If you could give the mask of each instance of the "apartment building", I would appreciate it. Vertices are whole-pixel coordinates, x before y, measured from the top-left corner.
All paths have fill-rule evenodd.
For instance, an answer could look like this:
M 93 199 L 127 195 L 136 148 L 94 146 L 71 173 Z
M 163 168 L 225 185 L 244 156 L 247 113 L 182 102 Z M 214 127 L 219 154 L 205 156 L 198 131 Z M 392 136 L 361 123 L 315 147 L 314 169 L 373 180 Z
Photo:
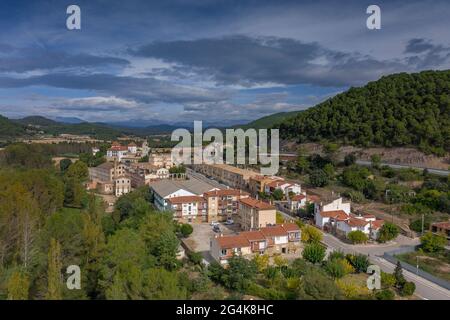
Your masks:
M 173 197 L 168 199 L 168 203 L 174 212 L 174 218 L 180 221 L 187 222 L 197 221 L 204 222 L 208 221 L 208 209 L 207 202 L 205 198 L 201 196 L 180 196 L 178 197 Z
M 204 181 L 192 177 L 188 180 L 164 180 L 152 182 L 150 184 L 150 189 L 154 199 L 154 203 L 156 207 L 160 210 L 172 210 L 168 200 L 171 198 L 186 196 L 202 196 L 206 192 L 216 190 L 217 188 L 210 184 Z
M 124 157 L 128 152 L 128 148 L 127 146 L 123 146 L 120 144 L 116 142 L 114 142 L 111 147 L 107 151 L 107 158 L 109 161 L 116 160 L 121 161 L 122 157 Z
M 223 189 L 221 190 L 214 190 L 207 192 L 205 192 L 203 196 L 207 203 L 209 220 L 214 221 L 224 221 L 228 218 L 232 218 L 238 214 L 239 206 L 239 200 L 243 198 L 248 198 L 249 194 L 241 190 L 233 189 Z
M 172 159 L 172 154 L 170 153 L 151 153 L 148 155 L 149 159 L 148 163 L 156 167 L 169 169 L 174 166 L 174 163 Z
M 126 166 L 116 162 L 107 162 L 100 165 L 96 167 L 89 168 L 89 174 L 90 180 L 95 187 L 99 193 L 106 194 L 113 194 L 119 196 L 130 192 L 132 187 L 131 186 L 131 180 L 127 173 Z
M 239 202 L 239 212 L 237 221 L 240 225 L 243 230 L 252 230 L 276 224 L 276 211 L 275 207 L 268 203 L 251 198 L 242 198 Z
M 230 165 L 224 164 L 201 164 L 197 165 L 192 165 L 193 170 L 229 186 L 230 187 L 236 189 L 249 190 L 249 182 L 251 177 L 254 177 L 259 175 L 258 173 L 253 171 L 239 168 Z
M 250 256 L 254 254 L 283 254 L 288 253 L 291 247 L 295 247 L 299 243 L 301 238 L 300 229 L 296 224 L 290 223 L 264 227 L 253 231 L 245 231 L 235 235 L 218 235 L 210 240 L 210 254 L 218 263 L 227 264 L 229 259 L 234 256 Z

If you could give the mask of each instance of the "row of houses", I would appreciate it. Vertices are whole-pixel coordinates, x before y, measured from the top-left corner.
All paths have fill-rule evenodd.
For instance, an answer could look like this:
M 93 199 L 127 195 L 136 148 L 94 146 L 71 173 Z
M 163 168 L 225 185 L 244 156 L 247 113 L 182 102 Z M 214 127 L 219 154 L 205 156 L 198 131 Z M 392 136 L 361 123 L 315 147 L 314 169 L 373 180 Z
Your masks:
M 159 181 L 151 184 L 150 187 L 153 197 L 155 206 L 160 210 L 169 210 L 174 212 L 174 218 L 180 221 L 189 222 L 196 221 L 200 222 L 215 221 L 225 221 L 232 218 L 244 230 L 252 230 L 257 228 L 275 224 L 276 220 L 276 211 L 275 207 L 268 203 L 252 198 L 249 193 L 238 189 L 220 189 L 200 180 L 191 177 L 189 180 L 183 180 L 179 181 L 169 180 Z
M 255 171 L 239 168 L 225 164 L 201 164 L 197 165 L 192 165 L 193 170 L 222 183 L 227 185 L 232 188 L 240 189 L 248 191 L 253 197 L 257 197 L 262 193 L 269 195 L 273 193 L 275 190 L 280 189 L 287 198 L 293 194 L 295 195 L 302 194 L 301 186 L 298 184 L 285 181 L 282 177 L 274 176 L 264 176 Z
M 368 214 L 358 215 L 351 212 L 351 204 L 348 202 L 343 202 L 342 197 L 337 197 L 333 199 L 325 202 L 315 203 L 314 210 L 315 222 L 316 226 L 326 231 L 342 236 L 347 236 L 350 232 L 359 230 L 372 239 L 377 239 L 379 230 L 384 223 L 384 221 L 378 219 L 373 215 Z
M 234 256 L 250 256 L 254 254 L 274 254 L 278 253 L 282 254 L 289 253 L 290 250 L 294 250 L 301 238 L 300 229 L 295 223 L 281 224 L 263 227 L 250 231 L 245 231 L 235 235 L 217 235 L 210 240 L 210 254 L 216 261 L 222 264 L 227 264 L 229 259 Z

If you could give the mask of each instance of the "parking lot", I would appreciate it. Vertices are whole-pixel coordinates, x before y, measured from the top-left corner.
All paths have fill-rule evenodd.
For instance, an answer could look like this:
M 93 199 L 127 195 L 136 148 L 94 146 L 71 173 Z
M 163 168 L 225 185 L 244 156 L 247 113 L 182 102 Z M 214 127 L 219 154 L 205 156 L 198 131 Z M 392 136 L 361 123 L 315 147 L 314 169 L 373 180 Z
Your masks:
M 210 260 L 209 249 L 210 251 L 210 239 L 216 235 L 222 234 L 225 235 L 233 234 L 238 232 L 241 230 L 237 224 L 230 225 L 226 225 L 222 223 L 219 224 L 221 232 L 217 233 L 213 231 L 213 227 L 208 223 L 192 223 L 193 233 L 184 242 L 196 252 L 201 252 L 207 260 Z

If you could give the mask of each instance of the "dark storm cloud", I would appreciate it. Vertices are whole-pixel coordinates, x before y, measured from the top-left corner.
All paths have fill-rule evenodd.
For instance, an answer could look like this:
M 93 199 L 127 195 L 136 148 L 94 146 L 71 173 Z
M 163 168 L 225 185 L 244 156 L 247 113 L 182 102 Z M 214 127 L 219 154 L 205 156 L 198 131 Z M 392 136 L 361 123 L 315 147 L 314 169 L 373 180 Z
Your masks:
M 147 103 L 157 101 L 161 102 L 180 103 L 198 102 L 219 101 L 228 98 L 228 92 L 221 90 L 211 90 L 194 87 L 178 85 L 151 78 L 142 78 L 119 76 L 107 74 L 98 74 L 80 75 L 60 73 L 56 73 L 39 76 L 34 76 L 26 78 L 22 78 L 0 77 L 0 88 L 18 88 L 32 86 L 48 86 L 58 88 L 85 90 L 92 90 L 104 94 L 113 95 L 121 97 L 128 98 Z
M 264 83 L 295 84 L 309 84 L 323 86 L 340 86 L 357 85 L 378 77 L 383 74 L 406 69 L 404 65 L 398 62 L 388 61 L 381 61 L 355 53 L 347 53 L 335 51 L 325 48 L 316 43 L 305 43 L 293 39 L 269 37 L 257 38 L 240 35 L 220 38 L 201 39 L 188 41 L 154 42 L 134 50 L 129 50 L 130 54 L 141 57 L 157 58 L 169 62 L 191 67 L 194 71 L 213 76 L 219 83 L 249 85 Z
M 106 56 L 100 56 L 83 53 L 70 54 L 66 52 L 58 50 L 54 50 L 43 48 L 15 48 L 8 45 L 4 45 L 0 44 L 0 52 L 5 53 L 0 56 L 0 72 L 15 72 L 19 73 L 36 70 L 49 70 L 61 68 L 72 68 L 76 67 L 83 68 L 104 66 L 108 65 L 124 67 L 130 63 L 126 59 Z
M 409 55 L 406 59 L 407 63 L 414 65 L 419 69 L 430 68 L 435 68 L 440 66 L 446 63 L 450 60 L 450 47 L 445 46 L 440 44 L 438 45 L 427 39 L 420 38 L 416 38 L 408 41 L 404 52 Z

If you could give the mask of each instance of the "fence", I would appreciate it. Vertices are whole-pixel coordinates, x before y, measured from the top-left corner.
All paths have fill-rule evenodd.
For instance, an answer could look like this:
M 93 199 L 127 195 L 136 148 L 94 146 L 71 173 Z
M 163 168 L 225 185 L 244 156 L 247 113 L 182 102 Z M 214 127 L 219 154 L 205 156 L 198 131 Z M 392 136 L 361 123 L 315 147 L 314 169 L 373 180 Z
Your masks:
M 404 261 L 400 261 L 403 268 L 408 271 L 432 282 L 440 286 L 450 290 L 450 282 L 437 277 L 421 269 L 417 269 L 417 266 L 414 266 Z M 397 250 L 384 253 L 383 258 L 391 263 L 396 264 L 399 260 L 394 255 L 407 253 L 415 251 L 417 247 L 404 247 L 406 248 L 401 248 Z

